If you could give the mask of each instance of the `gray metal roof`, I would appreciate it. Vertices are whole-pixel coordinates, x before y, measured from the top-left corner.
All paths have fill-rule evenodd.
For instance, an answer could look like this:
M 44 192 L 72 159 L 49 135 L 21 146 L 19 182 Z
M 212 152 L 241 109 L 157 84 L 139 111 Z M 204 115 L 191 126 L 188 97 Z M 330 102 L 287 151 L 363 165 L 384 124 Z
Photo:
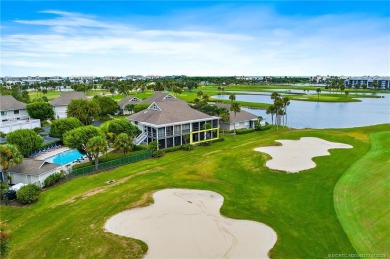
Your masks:
M 160 101 L 176 99 L 176 97 L 168 93 L 160 92 L 158 92 L 156 93 L 150 97 L 141 101 L 143 103 L 147 103 L 160 102 Z
M 125 98 L 118 102 L 118 104 L 120 108 L 121 109 L 125 109 L 125 106 L 130 103 L 136 104 L 141 101 L 139 98 L 132 96 L 126 96 Z
M 234 112 L 230 111 L 230 105 L 222 103 L 215 103 L 214 105 L 218 107 L 227 109 L 229 112 L 229 122 L 232 123 L 247 121 L 252 120 L 257 120 L 258 116 L 244 110 L 241 110 L 241 111 L 234 114 Z
M 156 125 L 174 124 L 175 123 L 191 121 L 206 119 L 212 119 L 217 117 L 210 116 L 206 114 L 196 110 L 192 108 L 184 101 L 176 99 L 171 99 L 164 101 L 156 102 L 152 103 L 149 108 L 134 114 L 128 117 L 129 120 L 134 121 Z M 153 109 L 151 108 L 155 104 L 158 109 Z
M 24 158 L 22 164 L 16 165 L 9 168 L 8 172 L 13 173 L 17 173 L 29 175 L 33 175 L 37 176 L 43 174 L 56 168 L 61 166 L 62 165 L 47 162 L 43 160 L 36 160 L 28 158 Z
M 66 106 L 74 99 L 87 99 L 87 98 L 84 92 L 62 92 L 60 96 L 60 97 L 57 98 L 51 101 L 50 102 L 51 105 L 56 106 Z
M 26 103 L 21 102 L 17 100 L 11 95 L 0 95 L 0 110 L 5 111 L 11 110 L 15 110 L 26 109 Z

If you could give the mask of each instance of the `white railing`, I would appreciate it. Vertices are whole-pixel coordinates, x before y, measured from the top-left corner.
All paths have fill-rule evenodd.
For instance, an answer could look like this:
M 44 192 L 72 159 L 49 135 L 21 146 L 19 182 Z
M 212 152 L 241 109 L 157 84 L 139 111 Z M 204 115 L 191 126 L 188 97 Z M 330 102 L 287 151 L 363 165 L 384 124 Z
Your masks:
M 37 127 L 41 127 L 41 123 L 39 119 L 30 119 L 28 120 L 14 120 L 10 121 L 0 122 L 0 131 L 7 134 L 7 133 L 20 129 L 33 129 Z
M 138 145 L 142 143 L 148 136 L 147 132 L 143 132 L 135 138 L 133 142 L 136 145 Z

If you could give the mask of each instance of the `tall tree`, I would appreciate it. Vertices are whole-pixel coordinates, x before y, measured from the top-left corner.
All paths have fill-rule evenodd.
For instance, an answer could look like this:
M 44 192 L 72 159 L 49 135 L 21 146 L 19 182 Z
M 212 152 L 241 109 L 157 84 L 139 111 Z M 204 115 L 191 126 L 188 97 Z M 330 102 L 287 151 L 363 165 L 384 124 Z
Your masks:
M 50 119 L 54 117 L 54 113 L 53 108 L 49 103 L 45 102 L 33 102 L 35 103 L 31 103 L 27 104 L 27 111 L 30 117 L 37 119 L 44 120 Z
M 50 131 L 49 135 L 56 138 L 61 138 L 59 139 L 63 140 L 63 135 L 67 132 L 79 127 L 82 127 L 83 125 L 77 118 L 71 117 L 67 117 L 69 118 L 63 118 L 54 120 L 51 124 L 50 127 Z
M 43 142 L 43 141 L 42 137 L 38 136 L 36 132 L 34 130 L 28 129 L 20 129 L 7 134 L 7 143 L 12 144 L 17 146 L 19 151 L 21 152 L 24 157 L 28 157 L 31 152 L 40 148 Z
M 105 96 L 99 96 L 97 95 L 93 97 L 93 101 L 95 101 L 99 106 L 100 110 L 99 115 L 102 116 L 109 114 L 114 115 L 119 110 L 119 106 L 112 98 Z
M 277 92 L 273 92 L 271 95 L 271 99 L 274 100 L 275 100 L 280 97 L 280 94 Z
M 92 126 L 88 125 L 90 126 L 85 126 L 76 128 L 68 132 L 67 132 L 63 135 L 63 139 L 64 145 L 70 148 L 77 149 L 81 152 L 85 152 L 86 145 L 89 139 L 96 136 L 100 136 L 104 138 L 106 136 L 96 127 Z M 89 159 L 92 160 L 92 157 L 89 156 Z
M 379 85 L 378 82 L 379 81 L 375 81 L 372 83 L 372 87 L 373 86 L 375 90 L 377 90 Z
M 94 101 L 91 101 L 83 99 L 73 99 L 68 106 L 67 111 L 67 116 L 70 117 L 74 117 L 78 119 L 85 125 L 90 125 L 94 119 L 98 116 L 100 112 L 100 108 L 98 104 Z
M 275 109 L 274 105 L 269 105 L 271 106 L 268 106 L 266 110 L 266 114 L 271 114 L 271 124 L 273 124 L 273 120 L 275 113 Z
M 288 97 L 283 97 L 282 102 L 283 100 L 283 106 L 285 118 L 285 122 L 284 124 L 286 127 L 287 123 L 287 106 L 291 105 L 290 104 L 290 101 Z
M 229 96 L 229 101 L 230 99 L 231 103 L 235 102 L 236 98 L 235 94 L 233 93 L 232 92 Z
M 13 166 L 19 164 L 21 164 L 23 160 L 23 156 L 19 151 L 16 145 L 6 144 L 2 145 L 0 145 L 0 164 L 2 167 L 2 181 L 4 181 L 5 180 L 8 184 L 8 169 Z
M 89 139 L 86 145 L 86 151 L 89 155 L 95 159 L 95 167 L 96 171 L 98 169 L 99 159 L 99 154 L 102 153 L 106 153 L 108 149 L 108 144 L 105 138 L 101 136 L 96 136 Z
M 235 102 L 232 102 L 230 107 L 230 111 L 234 112 L 234 115 L 236 118 L 236 114 L 241 111 L 241 107 L 240 107 L 239 103 Z M 236 131 L 235 122 L 234 124 L 234 137 L 235 139 Z
M 319 102 L 319 96 L 321 92 L 321 89 L 318 87 L 316 90 L 318 97 L 317 102 Z
M 221 119 L 220 118 L 220 123 L 227 122 L 229 121 L 230 117 L 228 110 L 227 112 L 223 112 L 219 114 L 219 116 Z M 223 129 L 223 133 L 224 135 L 224 131 Z
M 120 150 L 125 154 L 133 149 L 133 140 L 130 136 L 125 133 L 120 133 L 116 138 L 114 144 L 115 148 L 119 149 Z

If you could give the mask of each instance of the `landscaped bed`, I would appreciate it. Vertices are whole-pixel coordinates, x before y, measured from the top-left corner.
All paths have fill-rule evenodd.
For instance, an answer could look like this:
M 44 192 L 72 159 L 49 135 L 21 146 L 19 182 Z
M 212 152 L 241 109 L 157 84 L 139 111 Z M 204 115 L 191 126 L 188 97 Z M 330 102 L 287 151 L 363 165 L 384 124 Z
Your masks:
M 175 188 L 206 190 L 217 192 L 225 198 L 220 213 L 226 217 L 261 222 L 274 229 L 278 237 L 277 242 L 270 252 L 270 258 L 324 258 L 331 254 L 353 254 L 357 253 L 349 238 L 350 233 L 346 233 L 336 213 L 334 199 L 334 188 L 343 175 L 370 150 L 370 133 L 390 131 L 390 124 L 350 129 L 308 130 L 275 129 L 235 136 L 226 135 L 223 142 L 214 143 L 210 146 L 196 147 L 192 152 L 180 151 L 165 154 L 163 158 L 146 160 L 97 174 L 80 177 L 42 192 L 39 201 L 31 206 L 19 208 L 2 206 L 0 219 L 7 221 L 12 236 L 9 258 L 140 258 L 147 252 L 147 245 L 141 241 L 116 235 L 105 231 L 104 225 L 108 219 L 120 212 L 153 203 L 152 194 L 162 189 Z M 278 173 L 265 166 L 267 155 L 253 151 L 254 148 L 275 144 L 278 139 L 296 140 L 307 136 L 319 138 L 329 141 L 351 145 L 352 149 L 330 149 L 330 156 L 317 157 L 313 159 L 317 166 L 302 173 L 294 174 Z M 377 228 L 378 233 L 372 238 L 382 238 L 376 244 L 389 244 L 388 227 Z M 368 189 L 370 184 L 380 181 L 381 175 L 372 175 L 377 178 L 365 183 Z M 378 249 L 380 253 L 389 253 L 388 248 L 383 245 Z M 386 196 L 375 197 L 382 200 L 384 205 Z M 371 202 L 362 198 L 360 202 Z M 371 213 L 375 214 L 375 208 L 371 208 Z M 116 181 L 108 184 L 109 179 Z M 380 184 L 375 187 L 382 188 Z

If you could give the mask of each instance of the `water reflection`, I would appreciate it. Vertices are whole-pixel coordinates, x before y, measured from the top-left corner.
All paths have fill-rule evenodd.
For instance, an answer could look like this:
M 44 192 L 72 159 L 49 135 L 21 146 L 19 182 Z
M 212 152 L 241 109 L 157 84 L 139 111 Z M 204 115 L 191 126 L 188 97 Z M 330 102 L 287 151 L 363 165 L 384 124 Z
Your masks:
M 364 126 L 386 123 L 390 123 L 390 94 L 379 94 L 386 98 L 361 98 L 362 102 L 338 103 L 295 101 L 293 99 L 287 109 L 288 117 L 288 126 L 295 128 L 342 128 Z M 255 95 L 236 95 L 236 100 L 249 102 L 272 103 L 270 96 Z M 267 115 L 264 110 L 245 108 L 242 109 L 262 117 L 268 122 L 271 123 L 271 115 Z M 218 99 L 229 100 L 228 95 L 212 96 Z

